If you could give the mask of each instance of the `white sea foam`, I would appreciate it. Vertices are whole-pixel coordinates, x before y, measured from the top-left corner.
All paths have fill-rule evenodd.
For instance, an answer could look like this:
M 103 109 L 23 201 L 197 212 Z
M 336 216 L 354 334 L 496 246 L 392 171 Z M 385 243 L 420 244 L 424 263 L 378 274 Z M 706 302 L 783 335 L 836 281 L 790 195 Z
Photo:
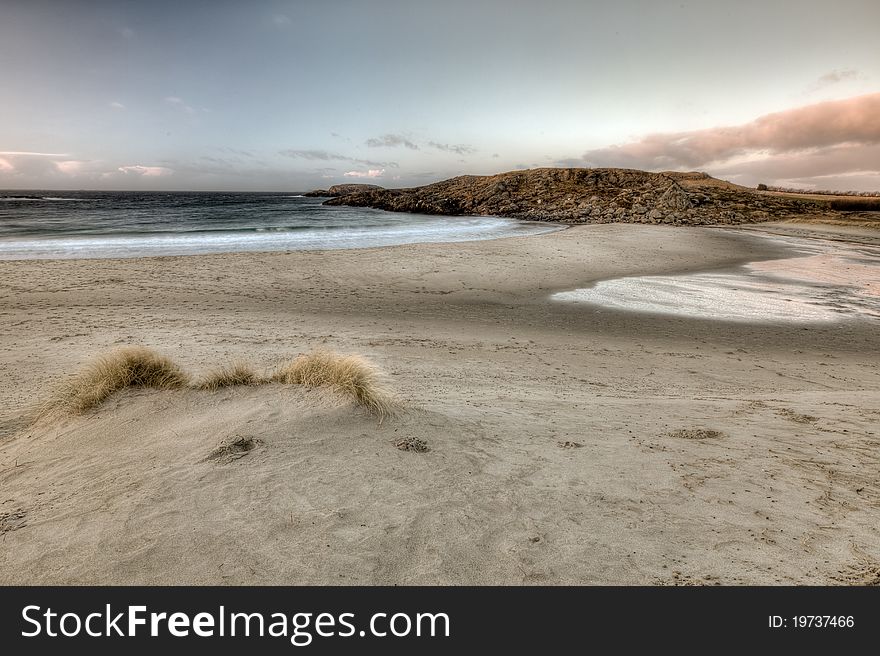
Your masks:
M 46 196 L 42 197 L 22 196 L 0 196 L 0 202 L 35 202 L 56 201 L 79 202 L 92 200 L 88 198 L 76 198 L 66 197 Z
M 0 260 L 40 259 L 113 258 L 203 254 L 233 252 L 351 249 L 418 243 L 459 242 L 543 233 L 560 229 L 556 226 L 489 217 L 437 217 L 411 225 L 402 223 L 391 226 L 323 229 L 319 228 L 305 228 L 287 231 L 250 231 L 140 234 L 7 239 L 0 241 Z

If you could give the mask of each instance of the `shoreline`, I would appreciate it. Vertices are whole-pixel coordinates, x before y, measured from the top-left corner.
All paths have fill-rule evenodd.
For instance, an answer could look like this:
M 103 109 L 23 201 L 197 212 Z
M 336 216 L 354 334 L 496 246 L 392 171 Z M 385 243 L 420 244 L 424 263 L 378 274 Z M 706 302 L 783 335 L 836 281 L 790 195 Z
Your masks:
M 817 584 L 862 580 L 880 563 L 876 523 L 880 489 L 872 476 L 880 411 L 880 372 L 868 354 L 880 352 L 876 322 L 850 321 L 829 325 L 743 324 L 559 305 L 550 294 L 615 277 L 700 271 L 783 257 L 787 249 L 752 231 L 598 223 L 531 237 L 341 250 L 82 260 L 0 261 L 0 316 L 9 329 L 0 336 L 0 491 L 0 579 L 3 583 L 596 584 Z M 28 424 L 26 408 L 95 353 L 124 344 L 148 344 L 197 374 L 237 358 L 264 369 L 312 347 L 362 354 L 381 366 L 402 401 L 402 416 L 379 424 L 348 405 L 273 385 L 213 392 L 136 390 L 117 394 L 93 414 L 45 425 Z M 237 435 L 254 436 L 259 445 L 245 457 L 221 466 L 204 460 L 219 441 Z M 394 448 L 402 436 L 423 439 L 431 450 L 418 454 Z
M 460 217 L 434 217 L 426 215 L 418 217 L 423 223 L 402 226 L 362 227 L 326 229 L 303 226 L 285 229 L 243 229 L 236 231 L 202 231 L 180 232 L 81 234 L 26 236 L 0 238 L 0 261 L 99 259 L 117 260 L 150 257 L 198 256 L 238 253 L 284 253 L 300 251 L 350 250 L 411 244 L 453 243 L 546 233 L 562 230 L 564 226 L 538 221 L 521 221 L 494 216 Z
M 253 250 L 249 249 L 199 252 L 134 255 L 124 257 L 100 256 L 25 257 L 17 258 L 0 256 L 0 262 L 32 261 L 95 260 L 124 261 L 134 259 L 147 259 L 189 257 L 205 257 L 231 255 L 267 255 L 303 252 L 361 251 L 379 248 L 391 248 L 410 245 L 442 244 L 535 237 L 574 228 L 605 225 L 646 225 L 623 222 L 574 224 L 538 220 L 516 219 L 493 215 L 468 215 L 464 216 L 443 216 L 439 218 L 484 219 L 496 219 L 510 222 L 514 225 L 533 225 L 543 227 L 544 231 L 525 234 L 508 234 L 453 240 L 417 241 L 346 247 L 316 248 L 274 248 L 266 250 Z M 737 225 L 659 226 L 665 229 L 680 230 L 684 228 L 703 228 L 725 232 L 746 234 L 753 233 L 770 237 L 777 236 L 830 241 L 836 241 L 880 246 L 880 234 L 873 228 L 827 223 L 801 223 L 780 220 Z M 48 242 L 60 239 L 54 237 L 36 238 L 23 237 L 3 240 L 7 243 Z M 110 238 L 125 240 L 126 234 L 95 235 L 95 239 Z M 71 235 L 64 238 L 85 239 L 89 236 Z M 158 237 L 172 236 L 176 233 L 156 233 Z M 273 236 L 268 231 L 265 236 Z M 184 235 L 198 233 L 180 233 Z

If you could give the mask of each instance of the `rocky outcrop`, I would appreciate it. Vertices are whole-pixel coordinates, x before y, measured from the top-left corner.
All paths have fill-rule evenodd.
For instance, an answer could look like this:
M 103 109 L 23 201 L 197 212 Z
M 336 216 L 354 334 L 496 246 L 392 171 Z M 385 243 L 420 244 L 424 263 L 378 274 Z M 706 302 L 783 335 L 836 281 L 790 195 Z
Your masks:
M 679 184 L 673 181 L 663 193 L 660 197 L 658 203 L 658 207 L 672 211 L 687 210 L 693 206 L 689 196 Z
M 376 190 L 383 190 L 382 186 L 367 184 L 341 184 L 332 186 L 326 190 L 317 189 L 302 195 L 308 197 L 337 197 L 362 192 Z
M 521 219 L 571 223 L 605 223 L 612 222 L 663 223 L 681 225 L 734 224 L 763 221 L 805 214 L 829 213 L 828 205 L 820 202 L 775 196 L 716 179 L 704 173 L 650 172 L 628 169 L 600 168 L 545 168 L 509 172 L 491 176 L 462 176 L 425 186 L 405 189 L 362 188 L 349 193 L 339 194 L 324 204 L 363 206 L 395 211 L 450 215 L 494 215 Z M 372 187 L 368 185 L 340 185 L 337 187 Z

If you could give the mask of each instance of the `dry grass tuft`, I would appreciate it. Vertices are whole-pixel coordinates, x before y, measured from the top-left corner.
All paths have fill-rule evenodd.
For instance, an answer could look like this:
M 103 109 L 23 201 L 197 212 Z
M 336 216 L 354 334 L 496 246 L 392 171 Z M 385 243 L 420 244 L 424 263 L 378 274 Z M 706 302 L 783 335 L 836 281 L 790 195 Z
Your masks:
M 161 389 L 176 389 L 189 385 L 189 376 L 171 360 L 145 347 L 131 346 L 116 349 L 100 356 L 93 362 L 82 369 L 60 387 L 44 406 L 42 414 L 58 411 L 69 414 L 80 414 L 96 407 L 117 391 L 130 387 L 147 387 Z
M 272 377 L 273 381 L 289 384 L 298 384 L 310 387 L 327 387 L 350 397 L 373 414 L 381 418 L 394 414 L 396 403 L 393 395 L 383 383 L 379 369 L 367 359 L 356 355 L 346 355 L 325 351 L 315 351 L 308 354 L 301 355 L 279 369 Z
M 394 396 L 384 384 L 382 374 L 375 365 L 361 356 L 339 354 L 326 351 L 317 351 L 299 356 L 280 368 L 271 376 L 259 375 L 248 363 L 235 361 L 211 371 L 193 384 L 189 375 L 169 359 L 145 347 L 128 346 L 101 355 L 56 389 L 49 399 L 38 408 L 34 419 L 61 414 L 74 415 L 81 414 L 98 406 L 117 391 L 130 387 L 147 387 L 159 389 L 191 388 L 211 391 L 226 387 L 259 385 L 274 382 L 328 388 L 348 397 L 381 419 L 394 415 L 397 404 Z
M 235 361 L 227 365 L 211 370 L 196 386 L 200 389 L 213 391 L 225 387 L 243 385 L 247 386 L 256 385 L 266 382 L 253 370 L 251 366 L 243 362 Z

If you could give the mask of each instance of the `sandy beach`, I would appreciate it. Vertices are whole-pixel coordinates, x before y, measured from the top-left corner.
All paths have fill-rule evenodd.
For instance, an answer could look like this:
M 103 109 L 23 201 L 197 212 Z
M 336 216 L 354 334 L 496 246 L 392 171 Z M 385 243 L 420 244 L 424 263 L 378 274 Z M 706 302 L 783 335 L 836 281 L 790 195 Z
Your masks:
M 607 224 L 578 226 L 550 234 L 474 242 L 408 245 L 348 251 L 233 254 L 115 260 L 1 261 L 0 271 L 0 583 L 15 584 L 800 584 L 877 583 L 880 573 L 880 332 L 875 318 L 804 324 L 718 321 L 555 302 L 550 295 L 620 277 L 720 271 L 740 264 L 792 256 L 760 226 L 742 230 Z M 401 401 L 401 415 L 382 422 L 328 394 L 279 385 L 218 390 L 126 390 L 85 416 L 31 423 L 30 410 L 58 382 L 102 350 L 131 343 L 153 347 L 195 373 L 241 358 L 264 370 L 316 346 L 366 356 L 382 367 Z M 219 443 L 244 435 L 255 447 L 236 460 L 210 458 Z M 850 239 L 852 235 L 800 225 L 768 228 L 795 236 Z M 428 452 L 401 451 L 394 445 L 406 437 L 425 441 Z M 880 243 L 867 231 L 859 243 Z

